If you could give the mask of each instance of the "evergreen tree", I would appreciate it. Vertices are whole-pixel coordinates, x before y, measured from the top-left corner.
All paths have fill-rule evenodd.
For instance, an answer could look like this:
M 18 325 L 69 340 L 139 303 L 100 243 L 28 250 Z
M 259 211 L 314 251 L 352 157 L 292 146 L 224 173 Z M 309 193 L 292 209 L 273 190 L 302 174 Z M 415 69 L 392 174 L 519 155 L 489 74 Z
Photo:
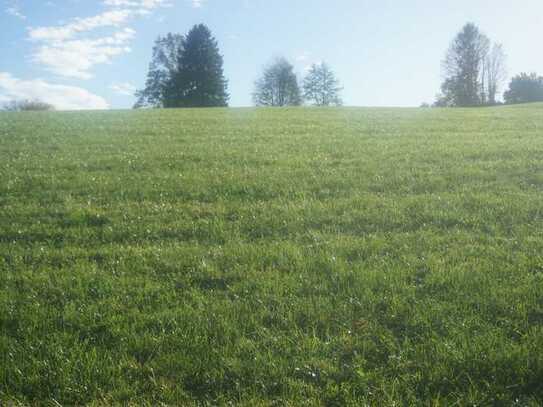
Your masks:
M 227 106 L 229 96 L 227 90 L 227 82 L 223 73 L 223 58 L 219 52 L 218 43 L 205 25 L 201 24 L 193 27 L 185 38 L 183 49 L 180 54 L 178 65 L 178 69 L 167 82 L 165 89 L 163 103 L 165 107 L 206 107 Z

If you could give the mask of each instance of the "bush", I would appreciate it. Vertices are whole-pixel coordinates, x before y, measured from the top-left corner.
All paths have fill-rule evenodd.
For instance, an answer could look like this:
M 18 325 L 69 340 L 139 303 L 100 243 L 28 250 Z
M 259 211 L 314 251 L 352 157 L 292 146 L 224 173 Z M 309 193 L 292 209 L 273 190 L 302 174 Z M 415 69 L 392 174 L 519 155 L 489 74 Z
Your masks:
M 55 110 L 54 106 L 45 102 L 38 100 L 19 100 L 21 101 L 14 100 L 4 105 L 4 110 L 17 112 L 24 111 L 50 111 Z

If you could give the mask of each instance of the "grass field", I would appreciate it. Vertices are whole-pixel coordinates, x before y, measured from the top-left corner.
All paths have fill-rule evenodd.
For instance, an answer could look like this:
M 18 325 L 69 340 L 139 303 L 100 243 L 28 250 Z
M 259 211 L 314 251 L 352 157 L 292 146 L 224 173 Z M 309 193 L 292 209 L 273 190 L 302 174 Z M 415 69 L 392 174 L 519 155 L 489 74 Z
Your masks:
M 57 406 L 62 405 L 317 405 L 476 405 L 535 406 L 543 404 L 543 105 L 478 109 L 245 109 L 30 113 L 0 113 L 0 404 Z

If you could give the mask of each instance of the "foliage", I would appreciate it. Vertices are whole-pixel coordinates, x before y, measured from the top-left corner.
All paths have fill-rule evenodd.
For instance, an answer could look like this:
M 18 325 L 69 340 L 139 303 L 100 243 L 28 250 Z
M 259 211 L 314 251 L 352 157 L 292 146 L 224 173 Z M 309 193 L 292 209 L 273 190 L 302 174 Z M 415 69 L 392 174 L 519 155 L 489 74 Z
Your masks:
M 164 107 L 220 107 L 227 106 L 229 97 L 227 90 L 227 82 L 223 73 L 223 58 L 220 54 L 217 41 L 212 35 L 210 30 L 205 25 L 201 24 L 193 27 L 187 35 L 185 39 L 179 62 L 179 70 L 173 73 L 165 88 Z
M 341 89 L 339 82 L 336 78 L 334 73 L 326 63 L 322 61 L 322 63 L 312 65 L 304 80 L 303 89 L 304 87 L 304 99 L 317 106 L 328 106 L 332 105 L 339 106 L 343 104 L 340 96 Z
M 302 101 L 301 93 L 296 75 L 294 72 L 294 67 L 284 58 L 279 58 L 266 68 L 261 78 L 256 81 L 255 86 L 255 90 L 253 94 L 253 101 L 256 106 L 268 106 L 272 107 L 279 106 L 296 106 L 301 105 Z
M 522 73 L 513 78 L 509 86 L 509 90 L 504 95 L 505 103 L 512 104 L 518 103 L 543 102 L 543 77 L 539 76 L 535 73 L 528 74 L 526 73 Z
M 467 23 L 457 35 L 450 46 L 445 59 L 443 63 L 445 72 L 447 76 L 446 82 L 449 82 L 444 89 L 452 94 L 446 94 L 447 99 L 452 100 L 456 106 L 475 106 L 481 104 L 482 100 L 481 93 L 481 84 L 480 79 L 483 62 L 488 52 L 490 41 L 485 35 L 481 33 L 476 25 L 472 23 Z
M 468 22 L 457 35 L 448 49 L 443 65 L 444 72 L 446 77 L 441 87 L 442 91 L 435 104 L 439 106 L 464 106 L 493 105 L 497 103 L 496 97 L 506 76 L 506 57 L 502 45 L 496 43 L 492 48 L 490 41 L 486 35 L 482 34 L 476 25 Z
M 136 92 L 137 101 L 134 108 L 151 107 L 159 108 L 164 107 L 165 89 L 175 73 L 179 71 L 179 63 L 184 47 L 184 36 L 177 34 L 168 33 L 165 37 L 158 37 L 153 48 L 152 62 L 150 64 L 145 89 Z
M 145 107 L 220 107 L 227 106 L 229 96 L 227 90 L 227 82 L 223 73 L 223 58 L 220 54 L 217 42 L 207 26 L 200 24 L 193 27 L 185 38 L 178 34 L 169 34 L 165 37 L 158 38 L 153 49 L 153 58 L 150 66 L 145 89 L 137 92 L 138 100 L 134 108 Z
M 26 111 L 50 111 L 55 110 L 54 106 L 48 103 L 38 100 L 14 100 L 7 103 L 3 106 L 3 110 L 15 112 Z
M 441 86 L 441 93 L 436 96 L 436 100 L 433 106 L 436 107 L 454 107 L 459 105 L 457 97 L 458 92 L 457 91 L 458 81 L 453 78 L 447 78 Z
M 537 406 L 543 404 L 543 221 L 541 199 L 543 188 L 543 104 L 482 109 L 228 109 L 116 111 L 23 115 L 0 112 L 0 333 L 0 405 L 131 406 L 235 405 L 240 406 L 381 406 Z

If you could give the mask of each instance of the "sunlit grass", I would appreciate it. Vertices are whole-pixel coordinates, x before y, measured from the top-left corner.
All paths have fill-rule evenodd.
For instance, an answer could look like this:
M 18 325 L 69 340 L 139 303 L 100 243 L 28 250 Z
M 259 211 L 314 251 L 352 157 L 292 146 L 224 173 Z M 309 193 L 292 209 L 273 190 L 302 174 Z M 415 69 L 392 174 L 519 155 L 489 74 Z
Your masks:
M 464 110 L 414 109 L 246 109 L 130 111 L 81 113 L 0 113 L 0 401 L 28 405 L 109 405 L 121 402 L 136 405 L 234 404 L 239 405 L 469 405 L 541 405 L 543 396 L 543 105 Z

